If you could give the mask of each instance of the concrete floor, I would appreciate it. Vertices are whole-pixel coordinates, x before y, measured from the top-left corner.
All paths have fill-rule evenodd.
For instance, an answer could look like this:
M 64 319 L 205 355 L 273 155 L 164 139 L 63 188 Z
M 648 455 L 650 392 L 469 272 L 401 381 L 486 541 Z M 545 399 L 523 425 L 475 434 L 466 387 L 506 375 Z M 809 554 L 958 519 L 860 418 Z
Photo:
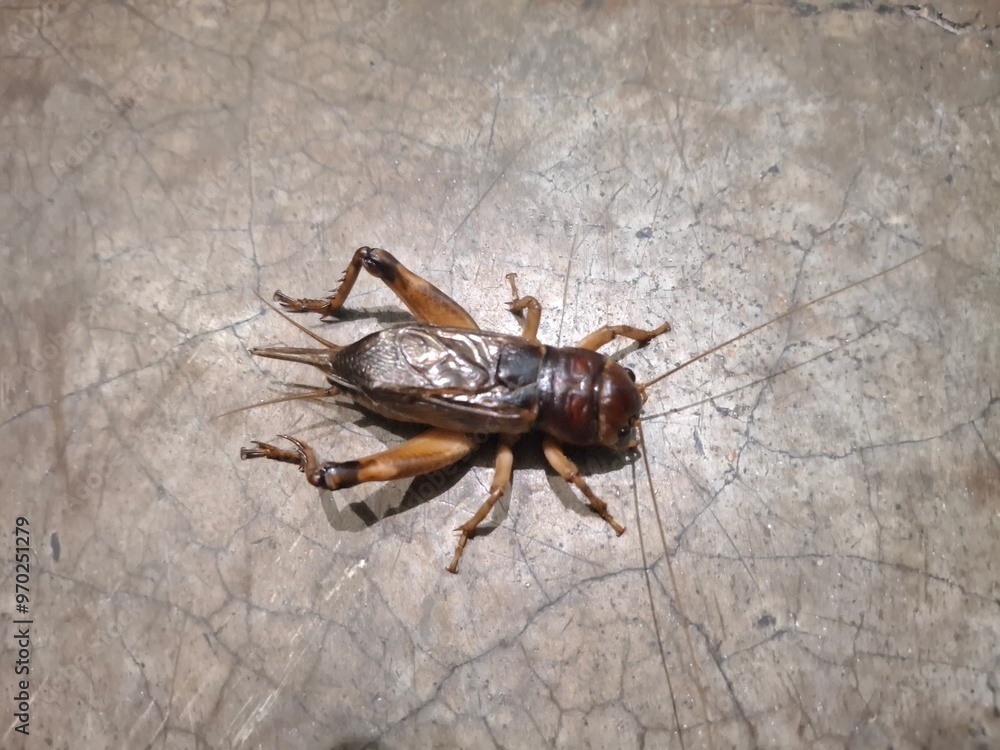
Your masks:
M 923 8 L 828 2 L 696 3 L 669 10 L 638 1 L 436 4 L 431 2 L 71 2 L 4 4 L 0 12 L 2 327 L 0 339 L 0 451 L 17 469 L 0 474 L 4 545 L 0 746 L 65 748 L 784 747 L 1000 748 L 1000 148 L 998 7 L 950 2 Z M 645 425 L 655 503 L 641 461 L 590 450 L 572 453 L 629 532 L 618 539 L 542 462 L 537 439 L 518 445 L 515 481 L 486 534 L 470 542 L 458 577 L 444 573 L 458 526 L 482 502 L 491 480 L 492 450 L 430 479 L 320 493 L 289 465 L 239 461 L 239 447 L 286 432 L 310 440 L 324 457 L 358 458 L 415 432 L 331 403 L 293 402 L 215 418 L 225 411 L 283 393 L 285 382 L 322 382 L 318 374 L 248 356 L 248 346 L 309 343 L 253 295 L 325 293 L 360 244 L 381 245 L 467 306 L 483 327 L 513 333 L 520 325 L 505 309 L 508 271 L 544 305 L 541 339 L 568 345 L 606 321 L 651 326 L 670 319 L 675 331 L 624 358 L 643 380 L 806 302 L 926 254 L 710 355 L 655 386 Z M 30 529 L 30 738 L 15 732 L 14 524 L 21 515 Z M 339 343 L 403 318 L 386 287 L 363 276 L 341 324 L 299 319 Z

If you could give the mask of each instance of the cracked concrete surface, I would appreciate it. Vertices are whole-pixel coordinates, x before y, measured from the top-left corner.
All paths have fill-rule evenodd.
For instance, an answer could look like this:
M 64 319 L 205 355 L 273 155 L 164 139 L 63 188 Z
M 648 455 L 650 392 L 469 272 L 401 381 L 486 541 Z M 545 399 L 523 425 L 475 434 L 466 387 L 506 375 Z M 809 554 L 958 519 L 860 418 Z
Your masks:
M 956 2 L 924 7 L 859 3 L 697 3 L 668 9 L 641 2 L 425 3 L 134 2 L 3 3 L 0 240 L 3 255 L 0 405 L 3 523 L 2 747 L 648 747 L 984 748 L 1000 746 L 1000 336 L 998 6 Z M 332 403 L 292 402 L 215 418 L 317 376 L 248 356 L 247 346 L 307 343 L 252 293 L 320 294 L 333 286 L 356 246 L 381 245 L 466 305 L 483 327 L 514 333 L 506 272 L 543 303 L 542 340 L 568 345 L 606 321 L 651 326 L 669 318 L 674 332 L 625 357 L 643 380 L 800 305 L 926 252 L 922 257 L 717 351 L 658 384 L 647 406 L 646 437 L 656 504 L 641 461 L 585 451 L 572 454 L 629 531 L 619 539 L 543 466 L 537 440 L 517 446 L 515 481 L 484 534 L 470 542 L 457 577 L 444 572 L 460 524 L 487 494 L 493 455 L 487 447 L 454 473 L 320 494 L 290 466 L 238 460 L 240 446 L 286 432 L 310 440 L 325 457 L 354 458 L 414 433 Z M 17 515 L 31 522 L 31 737 L 14 732 L 13 528 Z M 363 276 L 340 324 L 305 323 L 339 343 L 403 318 L 389 291 Z

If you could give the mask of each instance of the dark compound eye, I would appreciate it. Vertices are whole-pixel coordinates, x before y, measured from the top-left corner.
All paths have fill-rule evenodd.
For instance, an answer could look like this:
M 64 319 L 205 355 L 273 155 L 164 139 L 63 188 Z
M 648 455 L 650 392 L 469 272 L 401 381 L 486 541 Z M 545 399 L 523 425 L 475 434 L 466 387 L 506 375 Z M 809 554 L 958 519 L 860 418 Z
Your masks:
M 625 438 L 631 435 L 632 430 L 631 426 L 627 426 L 620 429 L 618 434 L 620 438 Z
M 636 376 L 634 372 L 631 368 L 625 368 L 625 370 L 627 374 L 632 381 L 632 382 L 636 382 Z

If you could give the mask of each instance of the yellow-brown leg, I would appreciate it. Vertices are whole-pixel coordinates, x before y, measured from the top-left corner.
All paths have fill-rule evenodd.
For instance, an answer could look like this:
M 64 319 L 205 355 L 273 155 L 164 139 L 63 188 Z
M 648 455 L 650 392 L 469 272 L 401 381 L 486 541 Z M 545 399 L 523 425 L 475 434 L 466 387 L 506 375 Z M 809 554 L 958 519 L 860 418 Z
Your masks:
M 310 483 L 318 487 L 334 490 L 374 481 L 384 481 L 421 475 L 446 467 L 467 455 L 476 447 L 477 441 L 473 435 L 437 429 L 431 429 L 394 448 L 354 461 L 318 461 L 313 450 L 307 443 L 285 435 L 278 436 L 294 444 L 295 450 L 284 450 L 263 442 L 254 441 L 254 448 L 241 448 L 241 459 L 263 458 L 297 464 Z
M 511 286 L 513 299 L 508 304 L 508 309 L 515 314 L 527 310 L 521 336 L 534 344 L 538 342 L 537 335 L 542 309 L 540 304 L 534 296 L 519 296 L 516 284 L 516 273 L 509 273 L 506 277 Z
M 625 532 L 625 528 L 618 523 L 609 513 L 607 504 L 595 494 L 581 477 L 578 468 L 563 452 L 558 444 L 550 437 L 546 436 L 543 440 L 543 452 L 550 465 L 558 472 L 563 479 L 577 487 L 587 499 L 591 508 L 607 522 L 619 536 Z
M 626 325 L 603 326 L 585 337 L 576 345 L 580 348 L 596 351 L 619 336 L 628 338 L 643 344 L 647 343 L 658 336 L 671 330 L 670 323 L 666 323 L 653 330 L 645 330 Z
M 324 320 L 331 319 L 344 303 L 355 283 L 362 267 L 375 277 L 382 279 L 420 322 L 443 326 L 450 326 L 477 330 L 478 326 L 469 313 L 439 289 L 409 270 L 387 251 L 366 246 L 358 249 L 352 258 L 336 290 L 323 300 L 295 299 L 279 291 L 275 291 L 274 298 L 289 312 L 313 312 L 321 314 Z
M 494 475 L 489 496 L 472 518 L 457 528 L 461 535 L 457 544 L 453 558 L 446 570 L 452 573 L 457 573 L 458 563 L 469 538 L 473 536 L 478 526 L 489 514 L 495 505 L 504 494 L 511 479 L 513 464 L 512 446 L 516 442 L 517 436 L 500 436 L 495 465 Z

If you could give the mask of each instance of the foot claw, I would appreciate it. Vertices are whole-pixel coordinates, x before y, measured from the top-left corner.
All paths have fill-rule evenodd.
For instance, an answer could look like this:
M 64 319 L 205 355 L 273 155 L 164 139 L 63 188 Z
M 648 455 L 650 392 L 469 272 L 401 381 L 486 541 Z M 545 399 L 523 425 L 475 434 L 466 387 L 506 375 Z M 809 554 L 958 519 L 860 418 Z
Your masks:
M 241 448 L 240 455 L 243 460 L 258 458 L 270 458 L 273 453 L 281 450 L 274 446 L 260 441 L 252 441 L 254 448 Z
M 313 449 L 306 443 L 291 436 L 282 434 L 277 436 L 288 441 L 294 445 L 300 459 L 300 471 L 308 473 L 315 469 L 317 463 Z
M 329 313 L 327 300 L 300 299 L 293 298 L 279 290 L 273 294 L 273 300 L 279 303 L 286 311 L 294 313 L 314 312 L 323 314 L 325 318 Z
M 253 447 L 247 447 L 241 448 L 240 455 L 243 460 L 250 459 L 263 458 L 297 464 L 302 472 L 306 472 L 308 477 L 315 473 L 318 467 L 314 452 L 308 444 L 286 435 L 278 436 L 287 440 L 295 447 L 294 451 L 284 450 L 274 445 L 259 441 L 252 441 Z
M 281 306 L 286 310 L 290 312 L 302 312 L 306 309 L 302 302 L 291 297 L 278 290 L 276 290 L 273 295 L 273 300 L 280 303 Z
M 516 278 L 517 274 L 513 272 L 506 274 L 506 278 L 510 284 L 512 292 L 512 295 L 515 299 L 509 304 L 513 304 L 519 296 L 516 284 Z

